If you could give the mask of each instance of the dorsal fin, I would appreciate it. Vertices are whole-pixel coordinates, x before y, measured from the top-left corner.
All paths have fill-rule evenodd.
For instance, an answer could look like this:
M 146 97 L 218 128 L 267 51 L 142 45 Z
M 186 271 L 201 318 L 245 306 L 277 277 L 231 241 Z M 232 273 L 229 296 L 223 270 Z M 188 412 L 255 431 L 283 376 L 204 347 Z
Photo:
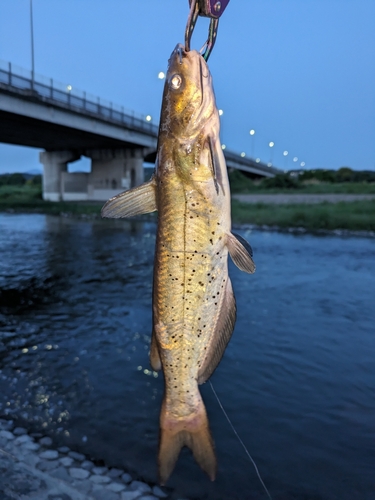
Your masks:
M 198 383 L 201 384 L 207 381 L 214 371 L 219 363 L 222 357 L 233 332 L 236 316 L 236 305 L 230 278 L 228 277 L 226 289 L 221 307 L 214 331 L 212 335 L 211 342 L 207 350 L 206 356 L 202 364 L 198 373 Z

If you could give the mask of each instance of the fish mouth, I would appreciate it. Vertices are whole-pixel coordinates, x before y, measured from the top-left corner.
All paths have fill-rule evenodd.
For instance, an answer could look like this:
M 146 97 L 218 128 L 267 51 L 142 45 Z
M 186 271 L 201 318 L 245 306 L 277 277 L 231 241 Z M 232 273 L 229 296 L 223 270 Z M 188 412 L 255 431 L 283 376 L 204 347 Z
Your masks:
M 198 62 L 199 60 L 199 70 L 198 68 L 199 76 L 199 82 L 201 93 L 201 103 L 203 102 L 204 96 L 204 78 L 209 78 L 209 72 L 205 66 L 206 64 L 204 60 L 202 55 L 195 51 L 191 51 L 187 52 L 184 45 L 180 43 L 176 45 L 176 46 L 173 52 L 169 61 L 169 67 L 175 64 L 182 65 L 184 59 L 189 61 L 189 52 L 196 52 L 197 55 L 199 55 Z M 192 63 L 192 72 L 196 66 Z
M 185 50 L 185 47 L 181 44 L 179 42 L 173 51 L 169 60 L 169 66 L 170 66 L 174 63 L 177 58 L 179 62 L 179 64 L 182 64 L 183 57 L 186 57 L 187 53 Z

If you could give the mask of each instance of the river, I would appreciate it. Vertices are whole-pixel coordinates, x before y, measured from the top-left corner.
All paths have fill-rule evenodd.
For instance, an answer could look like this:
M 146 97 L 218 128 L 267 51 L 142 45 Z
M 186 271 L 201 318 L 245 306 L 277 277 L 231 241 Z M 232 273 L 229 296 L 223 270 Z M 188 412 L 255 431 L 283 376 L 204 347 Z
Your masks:
M 239 232 L 252 244 L 257 270 L 254 275 L 245 275 L 230 262 L 230 272 L 237 301 L 238 315 L 234 334 L 223 359 L 212 378 L 213 385 L 234 426 L 252 455 L 274 500 L 375 500 L 375 238 L 325 236 L 258 231 L 241 228 Z M 52 436 L 57 445 L 67 445 L 109 465 L 123 467 L 146 481 L 157 483 L 158 416 L 163 390 L 162 375 L 152 372 L 148 362 L 151 322 L 152 274 L 155 230 L 154 222 L 88 220 L 33 214 L 0 214 L 0 416 L 16 419 L 20 426 Z M 255 472 L 219 407 L 209 384 L 201 387 L 216 445 L 219 467 L 216 481 L 212 484 L 195 463 L 188 451 L 183 451 L 168 485 L 173 489 L 172 498 L 229 500 L 266 498 Z

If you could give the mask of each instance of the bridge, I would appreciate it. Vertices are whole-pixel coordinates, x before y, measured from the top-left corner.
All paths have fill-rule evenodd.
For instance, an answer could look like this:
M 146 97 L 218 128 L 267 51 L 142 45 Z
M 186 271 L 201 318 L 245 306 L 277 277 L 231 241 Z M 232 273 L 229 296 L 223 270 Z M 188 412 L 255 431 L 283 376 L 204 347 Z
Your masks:
M 11 63 L 0 62 L 0 142 L 44 149 L 40 154 L 40 160 L 44 167 L 43 182 L 43 198 L 50 201 L 71 200 L 105 200 L 124 190 L 143 182 L 143 162 L 155 162 L 158 127 L 147 120 L 146 116 L 136 114 L 114 104 L 43 77 L 36 77 L 28 71 L 12 67 Z M 228 168 L 236 168 L 247 172 L 254 177 L 273 177 L 280 170 L 225 149 L 224 153 Z M 84 156 L 91 158 L 91 173 L 68 173 L 67 164 L 77 160 Z

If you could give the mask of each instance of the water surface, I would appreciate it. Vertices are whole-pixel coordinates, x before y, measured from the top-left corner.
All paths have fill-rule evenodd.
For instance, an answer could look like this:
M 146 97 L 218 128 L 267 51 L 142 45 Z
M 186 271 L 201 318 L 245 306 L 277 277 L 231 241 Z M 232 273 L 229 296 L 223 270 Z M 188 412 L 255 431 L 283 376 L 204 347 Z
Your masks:
M 242 229 L 238 231 L 252 243 L 257 270 L 253 277 L 242 273 L 230 262 L 230 272 L 237 301 L 238 317 L 234 334 L 221 363 L 212 378 L 213 384 L 234 425 L 257 463 L 274 500 L 375 500 L 375 239 L 262 232 Z M 163 388 L 162 376 L 151 371 L 148 361 L 151 321 L 152 270 L 156 225 L 144 222 L 83 220 L 41 215 L 0 214 L 0 416 L 6 415 L 30 429 L 50 435 L 57 444 L 66 444 L 110 465 L 127 468 L 138 477 L 151 482 L 157 482 L 158 417 Z M 206 383 L 202 389 L 216 445 L 219 467 L 217 480 L 212 484 L 195 463 L 188 451 L 184 451 L 168 484 L 173 490 L 173 498 L 220 499 L 266 499 L 254 470 L 226 421 L 209 387 Z

